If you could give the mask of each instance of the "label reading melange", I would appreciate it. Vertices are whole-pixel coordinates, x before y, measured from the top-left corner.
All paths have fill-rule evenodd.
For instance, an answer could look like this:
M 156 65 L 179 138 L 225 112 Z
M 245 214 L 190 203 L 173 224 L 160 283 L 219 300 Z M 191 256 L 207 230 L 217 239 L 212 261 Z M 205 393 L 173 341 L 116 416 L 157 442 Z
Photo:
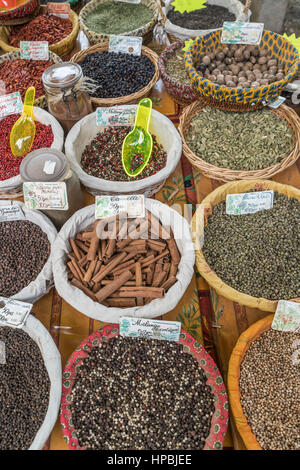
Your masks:
M 65 182 L 28 182 L 23 184 L 24 199 L 25 205 L 28 209 L 37 210 L 68 210 L 69 207 L 68 202 L 67 191 Z
M 23 105 L 20 93 L 19 92 L 15 92 L 10 94 L 0 96 L 0 118 L 6 117 L 6 116 L 14 114 L 18 114 L 22 113 Z
M 117 107 L 97 108 L 96 113 L 96 126 L 102 126 L 106 127 L 107 126 L 111 127 L 116 126 L 133 126 L 135 120 L 136 112 L 136 108 L 129 108 L 125 106 L 115 106 Z
M 300 303 L 292 302 L 293 301 L 280 300 L 277 305 L 277 308 L 272 323 L 271 328 L 275 330 L 289 332 L 295 332 L 300 333 Z
M 47 60 L 49 59 L 49 55 L 48 42 L 46 41 L 20 41 L 20 55 L 21 59 L 36 60 Z
M 33 304 L 23 302 L 8 298 L 0 297 L 0 324 L 8 325 L 14 327 L 21 328 L 24 324 L 27 318 L 31 311 Z
M 127 195 L 125 196 L 96 196 L 95 205 L 95 218 L 100 219 L 120 214 L 120 213 L 127 212 L 128 218 L 145 218 L 145 199 L 143 195 Z
M 261 39 L 264 27 L 264 23 L 240 22 L 224 22 L 222 30 L 221 43 L 234 44 L 241 44 L 256 45 L 260 44 Z
M 141 55 L 142 45 L 142 37 L 128 36 L 110 35 L 108 51 L 118 53 L 126 53 L 134 55 L 139 56 Z
M 24 220 L 25 216 L 20 206 L 16 205 L 6 206 L 1 206 L 0 204 L 0 222 L 12 221 L 19 220 Z
M 238 215 L 251 214 L 263 210 L 267 210 L 273 208 L 274 190 L 269 190 L 267 191 L 259 191 L 246 193 L 230 194 L 226 195 L 226 214 L 231 215 Z
M 181 329 L 181 323 L 173 321 L 166 321 L 147 319 L 127 317 L 120 317 L 120 335 L 126 337 L 138 337 L 148 339 L 153 339 L 173 341 L 179 341 Z

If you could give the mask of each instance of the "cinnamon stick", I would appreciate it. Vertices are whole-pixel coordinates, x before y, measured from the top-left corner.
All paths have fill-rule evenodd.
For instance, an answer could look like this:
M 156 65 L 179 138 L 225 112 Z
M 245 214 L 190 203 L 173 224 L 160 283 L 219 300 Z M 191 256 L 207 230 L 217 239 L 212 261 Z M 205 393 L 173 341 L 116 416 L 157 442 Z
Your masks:
M 126 271 L 120 275 L 121 276 L 117 278 L 109 284 L 102 288 L 96 293 L 96 297 L 98 301 L 100 303 L 119 289 L 123 284 L 124 283 L 133 277 L 133 275 L 131 271 Z M 126 287 L 126 289 L 130 289 L 130 287 Z M 126 297 L 126 295 L 123 296 Z

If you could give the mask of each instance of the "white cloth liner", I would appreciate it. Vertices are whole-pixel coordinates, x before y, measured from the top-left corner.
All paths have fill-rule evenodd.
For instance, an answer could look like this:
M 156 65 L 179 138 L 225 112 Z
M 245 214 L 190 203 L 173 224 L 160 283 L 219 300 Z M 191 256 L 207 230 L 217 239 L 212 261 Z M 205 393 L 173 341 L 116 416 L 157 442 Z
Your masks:
M 53 284 L 51 253 L 50 253 L 49 257 L 41 271 L 35 280 L 32 281 L 29 285 L 25 287 L 19 292 L 11 297 L 13 299 L 31 303 L 33 303 L 46 294 L 51 288 Z M 47 236 L 51 247 L 57 236 L 57 230 L 53 224 L 44 214 L 39 211 L 28 210 L 23 203 L 19 201 L 4 200 L 0 200 L 0 206 L 16 205 L 20 206 L 25 216 L 25 219 L 34 223 L 40 227 Z
M 29 315 L 24 325 L 21 329 L 31 337 L 37 344 L 41 352 L 49 377 L 51 383 L 48 409 L 45 418 L 32 443 L 28 450 L 41 450 L 46 442 L 55 424 L 57 418 L 61 400 L 62 382 L 61 356 L 50 334 L 42 324 L 41 322 L 31 315 Z M 3 323 L 1 326 L 5 326 Z
M 34 115 L 36 120 L 41 123 L 47 125 L 51 125 L 54 138 L 51 148 L 62 151 L 63 146 L 64 142 L 64 132 L 61 126 L 57 120 L 51 114 L 44 110 L 38 107 L 34 107 Z M 16 188 L 22 184 L 21 175 L 16 176 L 2 181 L 0 181 L 0 198 L 1 196 L 1 191 L 8 191 Z
M 251 12 L 249 8 L 246 16 L 243 12 L 245 7 L 240 1 L 236 0 L 207 0 L 207 5 L 216 5 L 224 7 L 228 9 L 231 13 L 235 14 L 236 18 L 240 21 L 244 21 L 248 22 L 250 20 Z M 167 19 L 165 26 L 166 31 L 171 34 L 181 39 L 187 39 L 192 37 L 201 36 L 205 35 L 220 28 L 213 29 L 207 30 L 193 30 L 187 29 L 177 26 L 172 23 Z M 174 0 L 166 0 L 165 3 L 166 6 L 163 9 L 164 13 L 167 15 L 171 7 L 170 5 Z
M 167 117 L 155 110 L 152 110 L 152 116 L 149 131 L 157 137 L 158 141 L 163 147 L 168 154 L 167 165 L 160 171 L 154 175 L 140 180 L 126 182 L 110 181 L 88 175 L 82 168 L 80 163 L 82 154 L 86 145 L 90 143 L 96 136 L 98 132 L 105 128 L 102 126 L 96 126 L 96 112 L 85 117 L 73 126 L 67 136 L 65 144 L 65 153 L 71 163 L 72 170 L 76 173 L 83 185 L 93 192 L 99 191 L 104 192 L 126 193 L 130 192 L 134 193 L 156 184 L 161 183 L 173 173 L 180 159 L 182 151 L 182 144 L 180 136 L 174 125 Z M 136 109 L 138 105 L 127 105 L 126 108 L 132 108 Z
M 94 301 L 87 296 L 79 289 L 71 285 L 67 279 L 66 256 L 70 250 L 69 237 L 73 237 L 79 232 L 84 230 L 88 227 L 95 221 L 94 214 L 94 205 L 86 207 L 77 212 L 68 220 L 59 233 L 53 247 L 53 253 L 52 257 L 54 280 L 56 289 L 59 295 L 72 306 L 84 314 L 96 320 L 111 323 L 119 321 L 120 317 L 125 315 L 134 317 L 147 318 L 154 318 L 164 314 L 175 308 L 189 285 L 194 272 L 195 255 L 188 222 L 177 212 L 165 204 L 149 198 L 145 198 L 145 205 L 147 209 L 162 221 L 163 225 L 168 225 L 172 227 L 178 248 L 181 254 L 181 259 L 177 275 L 177 281 L 168 291 L 163 299 L 156 299 L 144 306 L 129 308 L 118 308 L 106 307 Z

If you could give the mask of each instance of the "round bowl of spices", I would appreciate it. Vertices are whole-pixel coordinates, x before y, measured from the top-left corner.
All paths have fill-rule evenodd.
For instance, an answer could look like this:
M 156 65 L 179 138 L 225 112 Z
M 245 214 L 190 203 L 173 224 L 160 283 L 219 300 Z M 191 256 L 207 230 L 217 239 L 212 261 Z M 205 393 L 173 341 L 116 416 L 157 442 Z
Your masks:
M 197 38 L 191 44 L 185 54 L 185 66 L 194 90 L 205 100 L 217 106 L 224 105 L 227 110 L 252 110 L 266 103 L 274 102 L 288 83 L 292 81 L 297 72 L 299 59 L 298 51 L 291 43 L 280 35 L 264 29 L 259 46 L 230 44 L 221 44 L 221 37 L 222 31 L 219 30 Z
M 10 218 L 6 220 L 5 215 L 7 211 L 2 211 L 2 216 L 0 224 L 0 258 L 1 262 L 0 281 L 0 296 L 31 303 L 35 302 L 49 291 L 53 284 L 51 256 L 51 247 L 56 238 L 57 232 L 53 224 L 45 215 L 40 212 L 27 209 L 23 203 L 18 201 L 11 202 L 3 201 L 0 208 L 6 207 L 12 207 L 15 212 L 14 219 Z M 19 211 L 14 207 L 19 206 Z
M 158 59 L 157 54 L 150 49 L 143 46 L 141 56 L 136 56 L 131 54 L 108 52 L 108 42 L 100 44 L 97 44 L 85 50 L 79 52 L 74 55 L 71 60 L 72 62 L 79 63 L 83 71 L 84 76 L 94 81 L 95 85 L 95 91 L 91 95 L 91 100 L 94 105 L 98 107 L 106 107 L 123 104 L 130 104 L 139 102 L 143 98 L 149 96 L 153 87 L 159 78 L 159 71 L 157 63 Z
M 228 422 L 228 401 L 224 383 L 216 364 L 200 344 L 182 329 L 179 342 L 139 338 L 124 337 L 119 334 L 119 324 L 113 324 L 104 327 L 84 340 L 67 361 L 63 376 L 62 404 L 60 417 L 65 440 L 71 450 L 222 450 Z
M 184 61 L 184 53 L 183 49 L 185 42 L 180 40 L 172 44 L 163 51 L 158 60 L 158 65 L 164 85 L 168 93 L 179 105 L 185 106 L 200 98 L 197 93 L 196 95 L 190 82 L 189 76 L 186 73 Z
M 11 152 L 10 143 L 10 133 L 14 124 L 21 115 L 15 114 L 6 117 L 1 120 L 0 137 L 0 145 L 1 149 L 0 160 L 0 199 L 7 199 L 21 197 L 23 193 L 22 183 L 19 171 L 20 166 L 24 157 L 14 157 Z M 51 114 L 40 108 L 34 106 L 34 115 L 36 127 L 36 133 L 33 145 L 31 150 L 36 150 L 45 147 L 50 147 L 56 150 L 62 150 L 64 142 L 64 136 L 63 129 L 57 121 Z
M 40 0 L 19 0 L 17 5 L 12 8 L 8 8 L 0 7 L 0 25 L 14 25 L 27 23 L 29 21 L 38 14 L 39 9 L 40 5 Z
M 51 336 L 44 326 L 33 315 L 29 315 L 22 327 L 18 328 L 1 323 L 0 328 L 0 420 L 1 424 L 0 433 L 0 450 L 42 450 L 55 424 L 60 406 L 61 394 L 61 382 L 62 378 L 60 354 Z
M 81 11 L 79 15 L 79 23 L 80 27 L 89 40 L 90 44 L 96 44 L 108 39 L 110 34 L 128 36 L 138 36 L 143 37 L 143 42 L 147 44 L 152 41 L 152 34 L 153 28 L 158 19 L 158 10 L 156 0 L 142 0 L 137 4 L 126 2 L 115 2 L 111 0 L 93 0 L 86 5 Z
M 153 137 L 153 148 L 150 162 L 141 174 L 134 178 L 130 177 L 125 173 L 122 163 L 122 142 L 132 127 L 128 126 L 118 126 L 108 127 L 96 125 L 96 113 L 90 114 L 74 125 L 67 137 L 65 144 L 65 150 L 73 169 L 87 190 L 94 195 L 111 194 L 124 194 L 141 193 L 148 197 L 154 195 L 163 185 L 165 181 L 174 171 L 180 160 L 182 148 L 180 136 L 172 122 L 162 114 L 153 109 L 150 125 L 150 131 Z M 136 105 L 122 106 L 122 109 L 136 110 Z
M 62 62 L 59 56 L 50 51 L 49 52 L 49 60 L 29 60 L 20 58 L 20 52 L 19 50 L 12 52 L 8 52 L 0 57 L 0 79 L 4 85 L 4 94 L 7 94 L 19 91 L 23 100 L 27 89 L 31 86 L 35 87 L 35 105 L 46 109 L 47 103 L 42 82 L 42 75 L 45 69 L 46 69 L 55 63 Z
M 166 16 L 165 27 L 168 34 L 172 42 L 182 39 L 188 39 L 192 37 L 201 36 L 217 29 L 222 28 L 224 21 L 245 21 L 249 21 L 252 12 L 249 10 L 250 0 L 246 0 L 245 5 L 241 2 L 237 0 L 207 0 L 204 8 L 196 9 L 190 12 L 184 12 L 176 11 L 172 4 L 174 0 L 166 0 L 165 5 L 164 12 Z
M 192 231 L 196 252 L 196 263 L 198 270 L 212 288 L 219 294 L 232 301 L 242 305 L 270 312 L 275 312 L 279 299 L 300 301 L 300 283 L 299 272 L 300 254 L 299 250 L 300 242 L 299 224 L 300 216 L 300 190 L 293 187 L 266 180 L 249 180 L 228 183 L 216 189 L 205 198 L 193 217 L 192 224 Z M 274 191 L 271 208 L 255 212 L 247 213 L 243 205 L 236 208 L 230 203 L 226 208 L 226 199 L 229 194 L 249 193 L 253 201 L 253 192 Z M 204 240 L 202 248 L 200 240 Z
M 252 450 L 298 450 L 300 446 L 300 440 L 299 429 L 300 425 L 299 394 L 300 387 L 299 342 L 299 333 L 272 329 L 273 315 L 269 315 L 251 326 L 240 336 L 232 352 L 229 364 L 228 377 L 228 390 L 232 414 L 238 431 L 247 449 Z
M 78 17 L 74 11 L 70 10 L 70 18 L 63 18 L 53 15 L 47 13 L 47 6 L 41 6 L 39 15 L 26 24 L 19 26 L 4 26 L 0 27 L 0 47 L 6 52 L 10 52 L 19 49 L 19 45 L 20 41 L 47 41 L 49 45 L 49 50 L 60 56 L 64 55 L 73 50 L 77 37 L 79 29 Z
M 188 225 L 185 219 L 174 210 L 156 200 L 145 198 L 145 216 L 134 218 L 127 217 L 127 212 L 105 218 L 107 199 L 97 204 L 97 213 L 104 208 L 104 219 L 95 220 L 95 205 L 88 206 L 75 213 L 61 229 L 53 247 L 53 268 L 55 285 L 59 295 L 80 312 L 96 320 L 112 323 L 118 321 L 122 315 L 126 315 L 143 318 L 154 318 L 162 315 L 175 308 L 189 285 L 194 271 L 194 249 Z M 136 194 L 135 201 L 140 198 Z
M 300 147 L 300 119 L 296 112 L 289 107 L 282 105 L 276 109 L 266 107 L 249 113 L 231 112 L 208 106 L 198 101 L 185 108 L 180 117 L 179 131 L 182 138 L 184 154 L 193 166 L 208 177 L 225 182 L 242 179 L 270 178 L 294 164 L 299 157 Z

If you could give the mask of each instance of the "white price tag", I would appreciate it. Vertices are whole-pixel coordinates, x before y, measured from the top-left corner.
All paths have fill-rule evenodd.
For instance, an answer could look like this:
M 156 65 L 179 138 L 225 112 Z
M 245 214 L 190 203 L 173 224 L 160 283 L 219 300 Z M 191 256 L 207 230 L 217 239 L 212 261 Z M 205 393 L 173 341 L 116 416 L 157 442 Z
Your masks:
M 0 324 L 21 328 L 24 324 L 27 318 L 31 311 L 33 305 L 31 304 L 3 297 L 0 297 Z
M 254 213 L 263 210 L 271 209 L 273 206 L 274 193 L 273 189 L 268 191 L 259 191 L 246 193 L 230 194 L 226 195 L 226 214 L 231 215 L 241 215 Z
M 43 172 L 49 175 L 52 175 L 54 172 L 56 166 L 56 162 L 55 161 L 47 160 L 44 165 Z
M 272 103 L 268 104 L 269 107 L 273 109 L 277 109 L 280 105 L 286 101 L 286 98 L 285 98 L 281 96 L 279 96 L 277 100 Z
M 70 15 L 70 4 L 68 3 L 61 3 L 49 2 L 47 5 L 48 14 L 60 17 L 65 19 L 69 19 Z
M 18 114 L 22 113 L 23 105 L 20 93 L 19 92 L 15 92 L 10 94 L 0 96 L 0 118 L 6 117 L 6 116 L 14 114 Z
M 141 56 L 142 44 L 142 37 L 128 36 L 110 35 L 108 52 L 125 53 L 132 54 L 137 56 Z
M 240 22 L 224 22 L 222 30 L 221 43 L 232 44 L 243 44 L 256 45 L 260 44 L 261 39 L 264 27 L 264 23 Z
M 48 42 L 46 41 L 20 41 L 20 55 L 21 59 L 36 60 L 47 60 L 49 59 L 49 55 Z
M 19 220 L 24 220 L 25 216 L 20 206 L 16 205 L 6 206 L 1 206 L 0 204 L 0 222 L 12 221 Z
M 280 300 L 277 305 L 277 308 L 273 320 L 272 325 L 272 329 L 280 331 L 291 332 L 300 332 L 300 303 L 292 302 L 293 301 Z
M 174 321 L 164 321 L 148 319 L 137 318 L 127 317 L 120 317 L 120 335 L 126 337 L 137 337 L 141 338 L 162 340 L 175 341 L 179 341 L 181 329 L 181 323 Z
M 28 182 L 23 184 L 24 199 L 25 205 L 28 209 L 39 210 L 68 210 L 69 206 L 68 201 L 66 185 L 64 182 Z
M 96 113 L 96 126 L 110 126 L 108 127 L 117 126 L 132 126 L 135 121 L 136 112 L 136 108 L 130 108 L 123 106 L 115 106 L 117 107 L 97 108 Z
M 128 218 L 145 218 L 145 201 L 143 195 L 128 195 L 126 196 L 96 196 L 95 207 L 95 218 L 100 219 L 108 217 L 117 215 L 126 211 Z

